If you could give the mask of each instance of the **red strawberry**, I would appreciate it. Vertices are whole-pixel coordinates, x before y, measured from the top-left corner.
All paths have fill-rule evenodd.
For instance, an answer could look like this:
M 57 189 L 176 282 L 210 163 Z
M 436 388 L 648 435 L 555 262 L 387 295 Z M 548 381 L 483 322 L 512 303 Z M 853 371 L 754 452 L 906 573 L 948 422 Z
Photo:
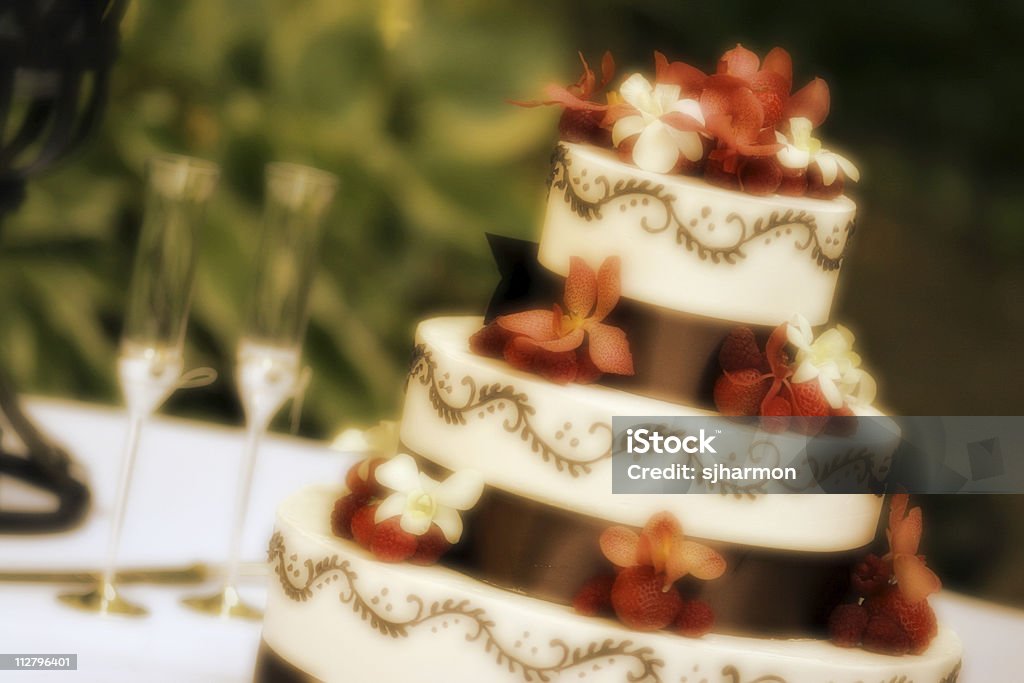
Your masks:
M 331 514 L 331 525 L 332 531 L 336 536 L 347 539 L 352 539 L 351 523 L 352 518 L 356 511 L 363 505 L 365 501 L 354 495 L 348 494 L 337 499 Z
M 776 193 L 781 195 L 792 196 L 802 196 L 806 194 L 807 190 L 807 177 L 805 169 L 791 169 L 782 167 L 782 178 Z
M 793 410 L 789 401 L 780 396 L 776 395 L 771 399 L 762 404 L 761 415 L 762 413 L 761 425 L 764 430 L 771 433 L 782 433 L 788 428 L 793 414 Z
M 381 489 L 375 478 L 375 469 L 387 459 L 376 457 L 362 460 L 351 467 L 346 476 L 346 485 L 351 493 L 363 499 L 368 499 L 380 495 Z
M 588 143 L 604 146 L 610 144 L 610 133 L 601 127 L 601 123 L 605 115 L 605 111 L 595 110 L 587 110 L 565 109 L 560 119 L 558 128 L 561 139 L 569 142 Z
M 793 399 L 796 414 L 802 416 L 797 421 L 797 428 L 803 433 L 813 435 L 820 433 L 824 428 L 831 412 L 831 408 L 820 389 L 820 383 L 813 379 L 806 382 L 791 384 L 791 395 Z
M 821 391 L 820 384 L 817 380 L 813 379 L 805 382 L 790 384 L 796 409 L 800 415 L 814 417 L 828 417 L 831 413 L 831 408 Z
M 594 363 L 590 355 L 587 345 L 585 345 L 576 350 L 576 374 L 573 381 L 579 384 L 590 384 L 595 382 L 603 376 L 602 372 Z
M 844 176 L 841 170 L 837 170 L 837 176 L 831 185 L 825 185 L 822 176 L 820 169 L 817 164 L 813 163 L 808 166 L 806 175 L 807 179 L 807 187 L 806 196 L 821 199 L 830 199 L 838 196 L 842 194 L 844 187 Z
M 867 597 L 876 593 L 887 586 L 892 575 L 892 563 L 885 561 L 873 553 L 868 555 L 854 566 L 851 573 L 851 584 L 854 590 L 862 597 Z
M 705 167 L 705 180 L 714 185 L 732 190 L 740 190 L 740 185 L 736 172 L 732 173 L 725 171 L 722 160 L 712 157 L 708 157 Z
M 403 530 L 400 525 L 400 516 L 395 516 L 379 523 L 373 535 L 370 548 L 377 559 L 383 562 L 401 562 L 411 557 L 417 551 L 417 537 Z
M 733 329 L 728 335 L 722 344 L 719 354 L 719 361 L 723 370 L 727 372 L 735 372 L 748 369 L 756 369 L 766 372 L 768 371 L 768 365 L 763 353 L 759 347 L 754 332 L 749 327 L 741 326 Z
M 575 380 L 578 369 L 576 358 L 576 351 L 555 352 L 543 350 L 537 350 L 531 358 L 531 371 L 554 383 L 565 384 Z
M 474 354 L 495 358 L 503 358 L 505 346 L 514 335 L 506 330 L 496 323 L 492 322 L 479 330 L 470 337 L 469 342 L 470 349 Z
M 867 612 L 860 604 L 841 604 L 836 607 L 830 615 L 828 622 L 828 631 L 833 644 L 843 647 L 854 647 L 860 644 L 869 620 Z
M 418 543 L 415 553 L 409 558 L 409 562 L 420 565 L 431 565 L 436 563 L 444 553 L 452 547 L 441 530 L 436 524 L 432 524 L 426 533 L 418 538 Z
M 714 401 L 719 411 L 725 415 L 737 416 L 744 415 L 757 415 L 760 411 L 760 405 L 769 387 L 769 383 L 764 380 L 761 373 L 753 368 L 736 372 L 725 373 L 717 380 L 714 389 Z
M 882 654 L 899 655 L 906 654 L 910 648 L 910 640 L 905 632 L 896 621 L 886 616 L 881 615 L 870 618 L 862 636 L 862 644 L 865 649 Z
M 585 583 L 573 598 L 572 605 L 577 613 L 587 616 L 594 616 L 611 612 L 612 605 L 611 600 L 612 589 L 616 579 L 616 575 L 608 574 L 595 576 Z
M 777 159 L 773 156 L 766 157 L 751 157 L 743 158 L 740 162 L 737 175 L 740 189 L 748 194 L 764 196 L 774 194 L 782 182 L 782 169 Z
M 674 622 L 674 628 L 677 633 L 689 637 L 699 637 L 711 631 L 715 621 L 715 615 L 709 604 L 702 600 L 684 601 Z
M 866 600 L 864 605 L 871 617 L 881 616 L 889 618 L 900 626 L 908 638 L 909 650 L 916 655 L 923 652 L 937 633 L 937 618 L 926 599 L 916 603 L 910 603 L 904 597 L 898 586 L 891 585 Z
M 625 568 L 617 576 L 611 592 L 611 602 L 617 616 L 624 625 L 635 630 L 646 631 L 661 629 L 673 622 L 680 609 L 682 600 L 676 590 L 663 591 L 664 576 L 657 574 L 651 566 L 644 565 Z
M 366 505 L 355 511 L 351 519 L 351 530 L 353 539 L 364 548 L 369 549 L 376 530 L 376 524 L 374 519 L 378 505 L 373 505 Z

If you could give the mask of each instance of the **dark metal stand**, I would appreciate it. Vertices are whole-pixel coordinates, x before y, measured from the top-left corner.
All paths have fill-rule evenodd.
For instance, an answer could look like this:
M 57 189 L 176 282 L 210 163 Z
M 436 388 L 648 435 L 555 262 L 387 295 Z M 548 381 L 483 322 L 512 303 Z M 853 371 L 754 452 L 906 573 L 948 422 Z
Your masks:
M 80 144 L 99 121 L 107 95 L 109 72 L 117 53 L 118 27 L 128 0 L 0 0 L 0 119 L 0 230 L 5 217 L 15 211 L 24 200 L 26 180 L 47 170 Z M 0 497 L 0 533 L 36 533 L 62 530 L 79 522 L 88 507 L 89 490 L 75 473 L 72 459 L 64 450 L 50 442 L 28 419 L 6 374 L 0 370 L 0 431 L 10 429 L 23 447 L 16 453 L 0 449 L 0 477 L 13 477 L 56 495 L 60 503 L 53 512 L 5 511 Z

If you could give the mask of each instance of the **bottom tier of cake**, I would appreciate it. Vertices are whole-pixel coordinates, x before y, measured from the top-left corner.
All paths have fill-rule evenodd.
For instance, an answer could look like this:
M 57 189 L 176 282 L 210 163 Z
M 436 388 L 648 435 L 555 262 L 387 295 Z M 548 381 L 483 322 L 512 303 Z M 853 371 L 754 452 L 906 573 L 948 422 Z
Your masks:
M 571 609 L 493 587 L 446 568 L 380 563 L 353 543 L 332 536 L 328 519 L 338 489 L 314 486 L 291 497 L 278 509 L 277 526 L 269 547 L 271 576 L 257 681 L 310 680 L 396 683 L 409 681 L 424 682 L 578 681 L 663 683 L 955 683 L 960 667 L 961 646 L 955 634 L 943 628 L 924 655 L 895 657 L 836 647 L 824 641 L 756 639 L 714 634 L 694 640 L 664 632 L 633 632 L 610 620 L 578 616 Z

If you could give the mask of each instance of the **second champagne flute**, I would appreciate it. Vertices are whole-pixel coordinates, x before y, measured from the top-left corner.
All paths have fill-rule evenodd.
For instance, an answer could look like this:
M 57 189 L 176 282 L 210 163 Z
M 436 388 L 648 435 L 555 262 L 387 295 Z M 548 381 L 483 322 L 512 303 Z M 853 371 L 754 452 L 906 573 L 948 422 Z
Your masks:
M 184 604 L 203 613 L 255 619 L 261 618 L 263 613 L 241 601 L 237 589 L 241 543 L 259 445 L 272 419 L 289 398 L 295 398 L 302 389 L 301 349 L 308 316 L 308 305 L 324 218 L 337 189 L 337 178 L 331 174 L 311 167 L 285 163 L 274 163 L 267 166 L 264 224 L 258 250 L 248 321 L 237 351 L 237 383 L 246 418 L 246 443 L 241 467 L 227 562 L 222 589 L 212 596 L 185 598 Z

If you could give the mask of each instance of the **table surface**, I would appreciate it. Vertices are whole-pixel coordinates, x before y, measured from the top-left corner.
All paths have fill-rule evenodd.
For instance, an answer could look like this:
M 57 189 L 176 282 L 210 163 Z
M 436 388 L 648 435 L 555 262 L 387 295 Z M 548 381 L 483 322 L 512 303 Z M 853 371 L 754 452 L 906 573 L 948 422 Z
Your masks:
M 178 604 L 180 597 L 197 591 L 181 587 L 129 586 L 123 592 L 151 609 L 145 619 L 101 618 L 67 609 L 53 599 L 60 589 L 48 585 L 0 584 L 0 653 L 78 653 L 78 672 L 2 672 L 1 680 L 122 681 L 250 681 L 260 630 L 259 623 L 211 618 L 189 612 Z M 177 566 L 199 561 L 216 564 L 223 562 L 243 437 L 241 431 L 181 420 L 157 418 L 145 427 L 128 509 L 120 561 L 121 566 Z M 123 413 L 112 408 L 37 399 L 29 401 L 29 411 L 54 437 L 66 444 L 88 471 L 96 502 L 85 525 L 71 533 L 42 537 L 0 537 L 0 569 L 58 568 L 84 569 L 98 566 L 105 548 L 109 521 L 108 516 L 125 427 Z M 356 456 L 330 449 L 325 444 L 287 437 L 269 436 L 259 456 L 243 547 L 244 560 L 262 561 L 277 501 L 308 483 L 337 480 Z M 985 683 L 1018 680 L 1024 659 L 1024 613 L 944 591 L 932 599 L 941 620 L 956 630 L 965 644 L 963 683 Z M 264 600 L 264 578 L 255 577 L 241 587 L 246 597 L 259 604 Z

